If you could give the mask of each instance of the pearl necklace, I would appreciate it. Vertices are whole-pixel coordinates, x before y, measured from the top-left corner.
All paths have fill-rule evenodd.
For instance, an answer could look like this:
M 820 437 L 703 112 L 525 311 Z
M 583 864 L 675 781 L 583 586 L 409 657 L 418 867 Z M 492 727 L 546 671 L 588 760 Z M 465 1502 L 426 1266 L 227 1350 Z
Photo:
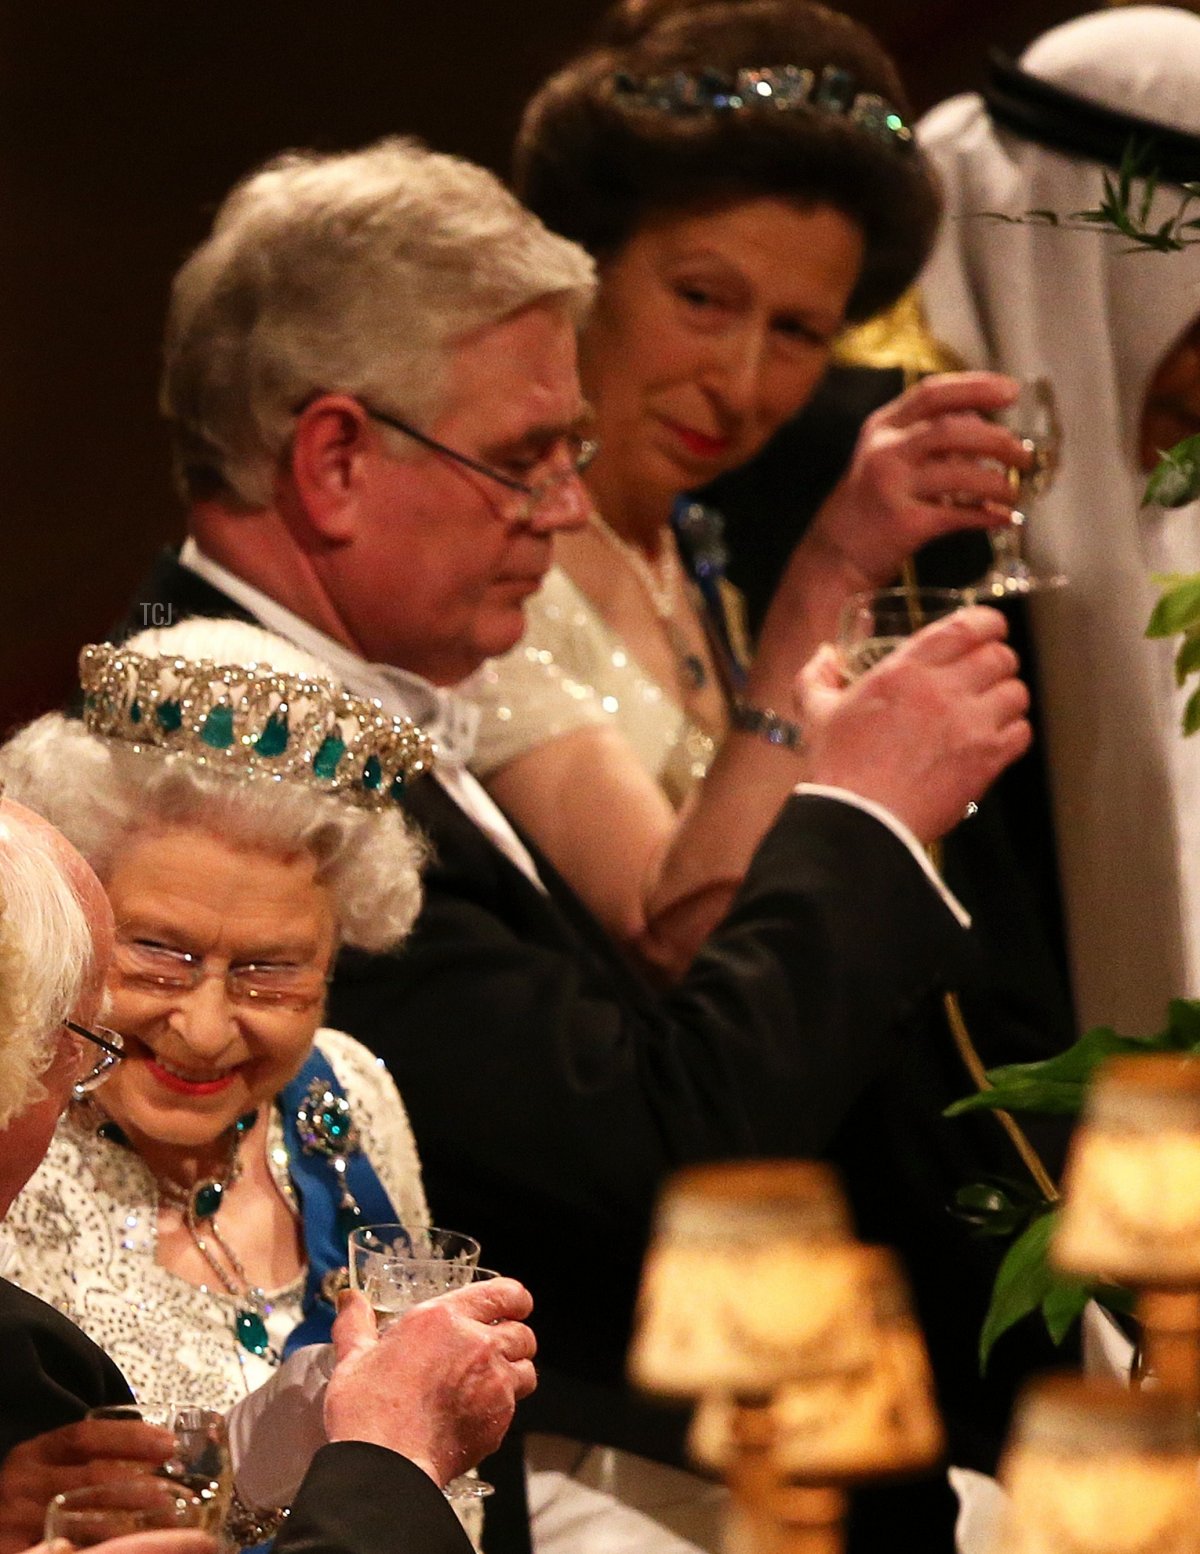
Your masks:
M 672 651 L 680 684 L 686 690 L 699 691 L 707 684 L 708 674 L 704 661 L 692 648 L 675 617 L 679 578 L 682 570 L 673 536 L 668 535 L 662 547 L 657 567 L 649 560 L 641 549 L 629 543 L 610 526 L 593 507 L 588 516 L 591 527 L 623 561 L 636 578 L 651 606 Z

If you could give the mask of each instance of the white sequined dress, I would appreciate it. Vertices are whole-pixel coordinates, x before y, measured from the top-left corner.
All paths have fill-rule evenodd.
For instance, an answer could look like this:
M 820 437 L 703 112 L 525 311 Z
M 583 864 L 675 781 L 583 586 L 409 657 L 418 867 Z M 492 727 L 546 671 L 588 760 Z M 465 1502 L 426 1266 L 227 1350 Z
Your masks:
M 140 1399 L 184 1400 L 224 1411 L 268 1378 L 274 1367 L 240 1347 L 234 1335 L 235 1299 L 219 1289 L 196 1286 L 156 1262 L 157 1194 L 152 1175 L 133 1150 L 96 1136 L 94 1111 L 74 1107 L 64 1116 L 44 1161 L 13 1205 L 4 1225 L 14 1249 L 7 1277 L 66 1314 L 113 1358 Z M 403 1222 L 429 1223 L 415 1142 L 399 1094 L 383 1066 L 365 1047 L 344 1033 L 322 1028 L 316 1040 L 342 1086 L 375 1171 Z M 300 1319 L 303 1275 L 284 1288 L 269 1293 L 268 1333 L 277 1349 Z M 296 1208 L 278 1109 L 269 1109 L 267 1148 L 271 1172 L 284 1196 Z
M 645 767 L 677 808 L 705 774 L 716 749 L 712 737 L 695 723 L 657 681 L 648 676 L 584 594 L 561 568 L 554 567 L 526 607 L 527 630 L 517 648 L 489 662 L 459 689 L 482 709 L 472 768 L 482 779 L 534 747 L 574 730 L 610 722 L 619 728 Z

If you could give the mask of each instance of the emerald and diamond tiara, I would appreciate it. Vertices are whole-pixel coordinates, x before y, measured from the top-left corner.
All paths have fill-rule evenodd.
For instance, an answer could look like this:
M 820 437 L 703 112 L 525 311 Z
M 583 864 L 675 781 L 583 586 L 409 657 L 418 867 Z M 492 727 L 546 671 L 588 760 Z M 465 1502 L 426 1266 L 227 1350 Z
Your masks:
M 330 679 L 279 672 L 266 664 L 225 664 L 165 655 L 147 655 L 105 642 L 83 647 L 79 660 L 84 725 L 94 734 L 125 744 L 135 750 L 183 756 L 193 763 L 235 778 L 297 782 L 365 808 L 382 808 L 402 800 L 408 781 L 433 767 L 436 747 L 411 720 L 389 716 L 379 701 L 351 696 Z

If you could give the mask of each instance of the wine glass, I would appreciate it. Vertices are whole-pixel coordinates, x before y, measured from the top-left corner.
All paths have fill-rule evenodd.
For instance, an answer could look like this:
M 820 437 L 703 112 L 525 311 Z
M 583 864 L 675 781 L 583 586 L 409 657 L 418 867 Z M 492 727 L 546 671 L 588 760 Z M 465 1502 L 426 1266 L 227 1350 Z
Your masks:
M 119 1536 L 146 1531 L 186 1528 L 211 1529 L 209 1508 L 198 1495 L 152 1474 L 140 1474 L 130 1478 L 82 1487 L 55 1495 L 48 1504 L 43 1531 L 47 1543 L 62 1539 L 76 1548 L 87 1548 Z
M 852 594 L 846 601 L 839 617 L 838 641 L 846 680 L 856 680 L 923 627 L 977 601 L 975 590 L 943 587 L 908 587 L 898 586 Z
M 382 1224 L 357 1227 L 349 1235 L 348 1264 L 351 1287 L 364 1291 L 371 1303 L 381 1328 L 413 1304 L 471 1282 L 470 1273 L 478 1265 L 481 1247 L 474 1238 L 438 1227 Z
M 848 682 L 860 678 L 906 640 L 924 627 L 978 601 L 975 590 L 926 586 L 899 586 L 852 594 L 846 602 L 839 617 L 838 640 L 844 673 Z M 978 805 L 972 800 L 965 806 L 964 819 L 977 814 Z
M 464 1234 L 432 1227 L 414 1227 L 395 1224 L 358 1227 L 350 1233 L 348 1261 L 350 1285 L 366 1294 L 381 1331 L 412 1305 L 481 1280 L 499 1276 L 493 1270 L 479 1268 L 480 1244 Z M 442 1491 L 461 1516 L 494 1492 L 494 1486 L 472 1474 L 461 1474 L 447 1483 Z
M 1053 387 L 1046 377 L 1021 378 L 1018 396 L 1012 404 L 996 413 L 995 420 L 1015 433 L 1032 459 L 1027 471 L 1009 469 L 1009 481 L 1015 507 L 1010 524 L 988 531 L 992 554 L 992 565 L 975 587 L 980 594 L 996 598 L 1060 587 L 1066 583 L 1066 576 L 1035 574 L 1023 554 L 1024 531 L 1034 502 L 1053 484 L 1061 458 L 1062 434 Z
M 165 1403 L 144 1401 L 130 1404 L 99 1406 L 88 1411 L 86 1418 L 122 1422 L 140 1422 L 169 1429 L 174 1437 L 174 1452 L 158 1472 L 158 1476 L 170 1481 L 199 1500 L 206 1512 L 205 1529 L 220 1537 L 230 1508 L 233 1490 L 233 1474 L 225 1420 L 219 1411 L 188 1403 Z

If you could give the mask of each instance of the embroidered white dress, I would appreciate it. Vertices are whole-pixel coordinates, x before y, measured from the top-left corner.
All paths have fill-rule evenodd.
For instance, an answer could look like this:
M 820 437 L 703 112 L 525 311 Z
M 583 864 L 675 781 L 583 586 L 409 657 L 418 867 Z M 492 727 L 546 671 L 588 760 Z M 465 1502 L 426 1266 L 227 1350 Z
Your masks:
M 515 649 L 490 661 L 458 689 L 482 710 L 471 769 L 484 778 L 526 751 L 576 729 L 610 722 L 620 729 L 644 767 L 677 808 L 705 774 L 714 754 L 714 741 L 640 665 L 567 574 L 558 566 L 550 570 L 541 589 L 526 604 L 526 633 Z
M 64 1116 L 45 1159 L 11 1209 L 4 1226 L 14 1249 L 7 1277 L 67 1315 L 113 1358 L 140 1399 L 185 1400 L 224 1411 L 268 1378 L 273 1366 L 243 1350 L 234 1337 L 235 1300 L 220 1289 L 195 1286 L 156 1262 L 157 1193 L 152 1175 L 132 1150 L 98 1138 L 86 1111 L 71 1110 Z M 402 1222 L 429 1223 L 415 1142 L 397 1089 L 381 1063 L 359 1043 L 344 1033 L 322 1028 L 316 1041 L 343 1087 L 372 1164 Z M 269 1295 L 268 1333 L 277 1349 L 300 1319 L 304 1277 Z M 278 1110 L 269 1109 L 267 1146 L 271 1172 L 288 1201 L 296 1207 Z

